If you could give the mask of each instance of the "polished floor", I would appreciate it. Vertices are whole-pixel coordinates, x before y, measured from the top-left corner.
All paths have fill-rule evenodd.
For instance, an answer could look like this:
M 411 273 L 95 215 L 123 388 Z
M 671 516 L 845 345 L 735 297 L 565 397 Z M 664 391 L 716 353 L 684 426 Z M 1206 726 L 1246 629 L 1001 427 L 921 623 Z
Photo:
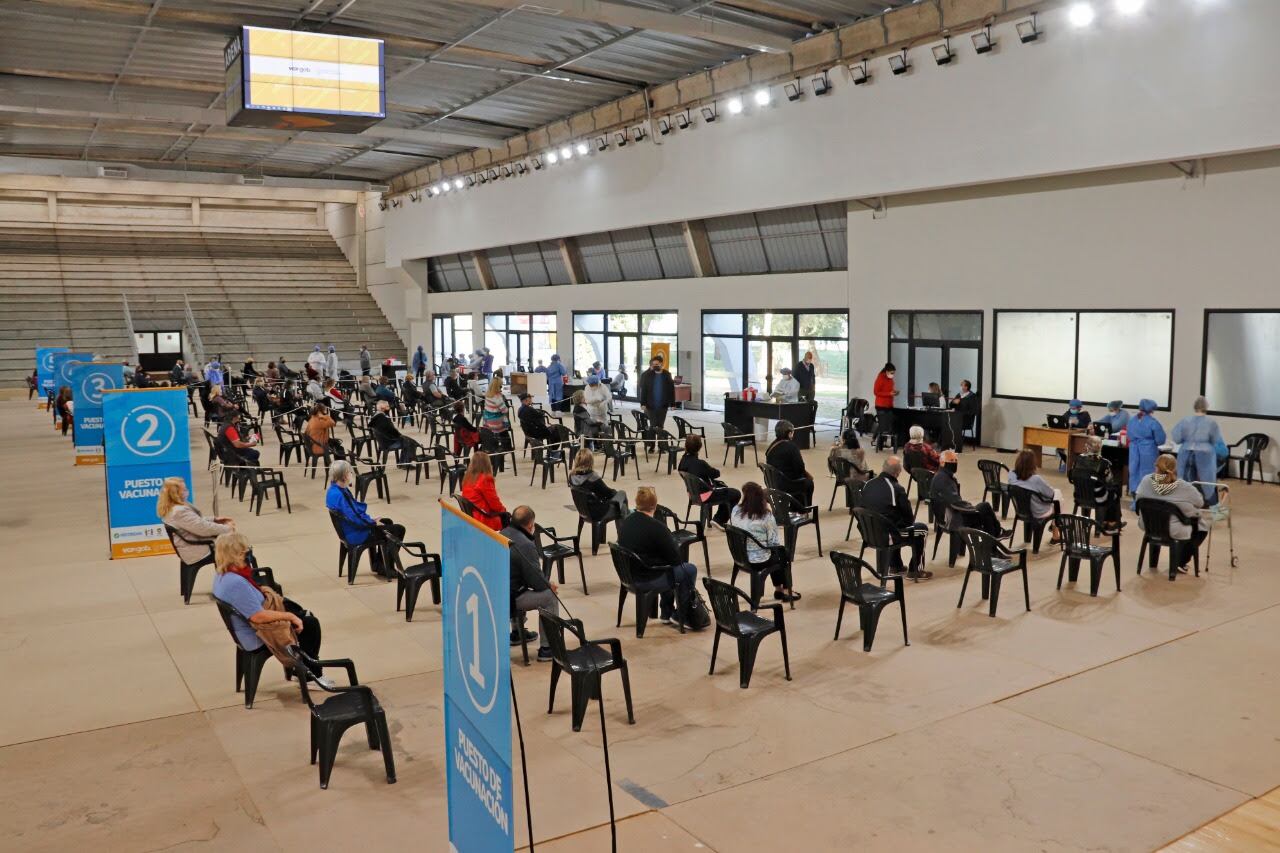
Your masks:
M 912 646 L 903 647 L 892 611 L 868 655 L 851 613 L 838 642 L 831 641 L 839 590 L 831 563 L 803 532 L 794 576 L 804 598 L 787 616 L 794 681 L 784 681 L 777 643 L 764 645 L 750 690 L 739 690 L 732 646 L 709 678 L 710 633 L 684 636 L 658 623 L 637 641 L 629 615 L 614 629 L 617 583 L 606 553 L 587 559 L 588 597 L 571 576 L 561 596 L 594 636 L 620 636 L 631 665 L 637 724 L 628 727 L 617 681 L 605 682 L 620 850 L 1154 850 L 1170 844 L 1187 851 L 1274 849 L 1280 828 L 1273 790 L 1280 784 L 1280 573 L 1275 571 L 1280 487 L 1234 484 L 1236 569 L 1229 567 L 1226 529 L 1215 532 L 1209 571 L 1198 578 L 1133 573 L 1139 539 L 1132 524 L 1123 540 L 1123 592 L 1106 579 L 1097 599 L 1070 585 L 1056 591 L 1057 554 L 1046 549 L 1031 561 L 1031 613 L 1011 589 L 992 620 L 974 592 L 956 609 L 962 571 L 935 562 L 936 579 L 907 588 Z M 0 615 L 0 803 L 0 850 L 210 850 L 446 849 L 439 611 L 425 597 L 412 625 L 394 610 L 394 587 L 362 571 L 353 587 L 336 577 L 336 542 L 322 503 L 322 485 L 289 468 L 293 514 L 268 508 L 257 518 L 222 493 L 218 511 L 235 516 L 288 593 L 322 618 L 325 656 L 351 657 L 388 712 L 400 781 L 386 786 L 379 758 L 353 736 L 345 741 L 328 791 L 307 762 L 307 722 L 297 688 L 268 666 L 253 711 L 234 692 L 232 646 L 208 594 L 212 575 L 205 569 L 189 607 L 179 597 L 175 557 L 108 561 L 101 468 L 74 468 L 68 444 L 27 401 L 0 402 L 0 523 L 8 532 Z M 534 834 L 539 851 L 607 851 L 608 833 L 599 719 L 593 707 L 581 734 L 571 731 L 566 693 L 552 716 L 545 713 L 548 665 L 514 666 L 530 766 Z M 438 482 L 405 485 L 396 476 L 388 513 L 434 550 L 439 546 Z M 499 488 L 509 506 L 530 502 L 543 523 L 576 524 L 564 484 L 532 489 L 523 465 L 520 477 L 500 475 Z M 823 548 L 842 547 L 847 514 L 825 510 L 832 489 L 823 464 L 829 433 L 807 455 L 822 499 Z M 649 467 L 625 484 L 654 483 L 663 502 L 684 510 L 681 482 Z M 965 454 L 961 478 L 967 495 L 977 499 L 982 483 L 973 464 L 986 451 Z M 213 509 L 203 449 L 197 447 L 198 504 Z M 726 578 L 730 564 L 722 536 L 712 536 L 712 573 Z M 759 474 L 748 467 L 724 472 L 733 485 Z M 528 843 L 519 799 L 517 843 Z

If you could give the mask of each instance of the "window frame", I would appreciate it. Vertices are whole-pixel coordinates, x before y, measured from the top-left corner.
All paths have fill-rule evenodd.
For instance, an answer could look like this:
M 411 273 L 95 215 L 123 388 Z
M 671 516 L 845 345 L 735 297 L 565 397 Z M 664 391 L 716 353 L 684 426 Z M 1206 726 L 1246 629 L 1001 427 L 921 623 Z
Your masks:
M 1207 308 L 1203 310 L 1202 323 L 1202 343 L 1199 392 L 1201 396 L 1208 396 L 1206 387 L 1209 340 L 1209 320 L 1211 314 L 1273 314 L 1280 315 L 1280 308 L 1271 309 L 1263 308 Z M 1210 408 L 1209 413 L 1217 416 L 1251 419 L 1280 421 L 1280 414 L 1274 415 L 1228 411 Z
M 574 355 L 573 369 L 584 374 L 591 365 L 578 365 L 576 361 L 577 341 L 579 335 L 600 335 L 605 351 L 601 363 L 608 376 L 616 368 L 617 360 L 608 352 L 610 336 L 635 336 L 643 356 L 643 344 L 645 336 L 673 337 L 675 341 L 672 347 L 673 360 L 679 367 L 679 312 L 674 309 L 622 310 L 597 309 L 573 311 L 571 323 L 572 328 L 571 351 Z M 642 318 L 646 315 L 670 315 L 675 317 L 677 331 L 673 333 L 655 332 L 644 332 Z M 614 315 L 628 315 L 635 318 L 636 331 L 610 329 L 609 318 Z M 597 329 L 578 329 L 578 317 L 601 315 L 603 324 Z M 632 377 L 632 389 L 638 377 Z M 634 370 L 642 365 L 630 365 Z M 671 365 L 666 366 L 671 371 Z

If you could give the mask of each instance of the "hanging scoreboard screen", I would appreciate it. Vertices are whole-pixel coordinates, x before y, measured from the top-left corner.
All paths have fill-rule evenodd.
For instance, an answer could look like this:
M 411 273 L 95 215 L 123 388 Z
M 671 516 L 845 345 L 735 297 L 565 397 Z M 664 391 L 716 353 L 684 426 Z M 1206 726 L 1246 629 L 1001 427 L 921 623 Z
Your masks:
M 374 39 L 288 31 L 245 26 L 226 48 L 226 104 L 228 125 L 298 130 L 321 130 L 357 133 L 385 118 L 385 82 L 383 41 Z

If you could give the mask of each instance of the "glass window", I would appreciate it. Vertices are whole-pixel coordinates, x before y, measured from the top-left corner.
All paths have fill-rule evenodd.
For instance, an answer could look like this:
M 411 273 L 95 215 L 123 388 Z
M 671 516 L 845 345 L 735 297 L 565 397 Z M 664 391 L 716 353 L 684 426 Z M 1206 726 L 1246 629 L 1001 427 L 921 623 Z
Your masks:
M 182 352 L 182 337 L 180 332 L 160 332 L 156 334 L 157 341 L 156 352 L 164 354 L 176 354 Z
M 638 315 L 630 313 L 625 314 L 613 313 L 608 316 L 608 331 L 613 332 L 635 332 L 639 330 Z
M 726 393 L 735 395 L 741 393 L 743 372 L 742 357 L 742 338 L 733 338 L 708 336 L 703 339 L 703 391 L 704 405 L 708 408 L 723 409 L 723 398 Z
M 581 314 L 575 313 L 573 317 L 573 322 L 575 331 L 604 331 L 604 315 L 592 313 L 586 314 Z
M 1251 417 L 1280 418 L 1280 311 L 1206 311 L 1202 392 L 1207 398 L 1213 411 Z
M 722 335 L 742 335 L 744 330 L 743 321 L 743 315 L 739 313 L 730 313 L 708 312 L 703 314 L 703 334 Z
M 775 336 L 789 336 L 794 334 L 794 325 L 795 315 L 791 314 L 757 313 L 746 315 L 747 334 L 752 335 Z
M 825 340 L 801 339 L 798 355 L 802 357 L 804 353 L 810 351 L 814 353 L 815 377 L 815 395 L 819 404 L 819 413 L 827 417 L 831 411 L 837 414 L 848 403 L 848 339 L 839 340 Z
M 646 332 L 675 335 L 677 331 L 677 313 L 647 314 L 641 315 L 641 329 Z
M 914 337 L 918 339 L 965 341 L 980 341 L 982 337 L 982 315 L 973 313 L 921 313 L 914 313 Z
M 139 354 L 153 354 L 156 352 L 155 345 L 154 334 L 149 332 L 135 333 L 135 337 L 136 347 Z
M 664 343 L 670 346 L 670 357 L 667 367 L 673 374 L 679 372 L 677 338 L 678 316 L 676 312 L 660 312 L 641 314 L 637 312 L 615 312 L 607 314 L 584 313 L 574 315 L 574 369 L 584 373 L 597 360 L 609 376 L 623 366 L 633 379 L 638 372 L 647 369 L 651 348 L 654 343 Z M 647 332 L 669 330 L 670 334 L 638 333 L 641 329 Z M 632 381 L 627 386 L 629 393 L 633 393 L 636 384 Z
M 825 313 L 821 314 L 799 314 L 799 336 L 806 337 L 848 338 L 848 315 L 843 313 Z
M 575 332 L 574 337 L 574 364 L 576 369 L 585 374 L 584 369 L 597 361 L 604 363 L 605 358 L 604 335 L 599 332 Z
M 894 339 L 909 339 L 911 335 L 911 314 L 903 312 L 890 312 L 890 336 Z

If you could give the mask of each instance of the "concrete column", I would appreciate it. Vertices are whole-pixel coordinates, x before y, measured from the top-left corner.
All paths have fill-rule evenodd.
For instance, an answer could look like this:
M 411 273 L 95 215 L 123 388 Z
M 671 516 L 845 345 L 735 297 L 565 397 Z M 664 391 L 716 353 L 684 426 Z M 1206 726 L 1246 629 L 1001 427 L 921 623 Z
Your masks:
M 713 255 L 704 222 L 700 220 L 682 222 L 684 236 L 695 276 L 700 277 L 709 277 L 717 274 Z
M 587 278 L 584 269 L 581 254 L 576 242 L 573 238 L 564 238 L 557 241 L 562 260 L 568 272 L 571 284 L 587 283 Z
M 58 219 L 57 192 L 47 192 L 48 219 L 50 223 L 56 223 Z
M 479 251 L 471 254 L 471 258 L 474 270 L 481 283 L 483 290 L 490 290 L 495 289 L 494 279 L 490 262 L 485 252 Z
M 201 203 L 199 198 L 193 198 L 191 202 L 191 224 L 197 227 L 201 225 Z

